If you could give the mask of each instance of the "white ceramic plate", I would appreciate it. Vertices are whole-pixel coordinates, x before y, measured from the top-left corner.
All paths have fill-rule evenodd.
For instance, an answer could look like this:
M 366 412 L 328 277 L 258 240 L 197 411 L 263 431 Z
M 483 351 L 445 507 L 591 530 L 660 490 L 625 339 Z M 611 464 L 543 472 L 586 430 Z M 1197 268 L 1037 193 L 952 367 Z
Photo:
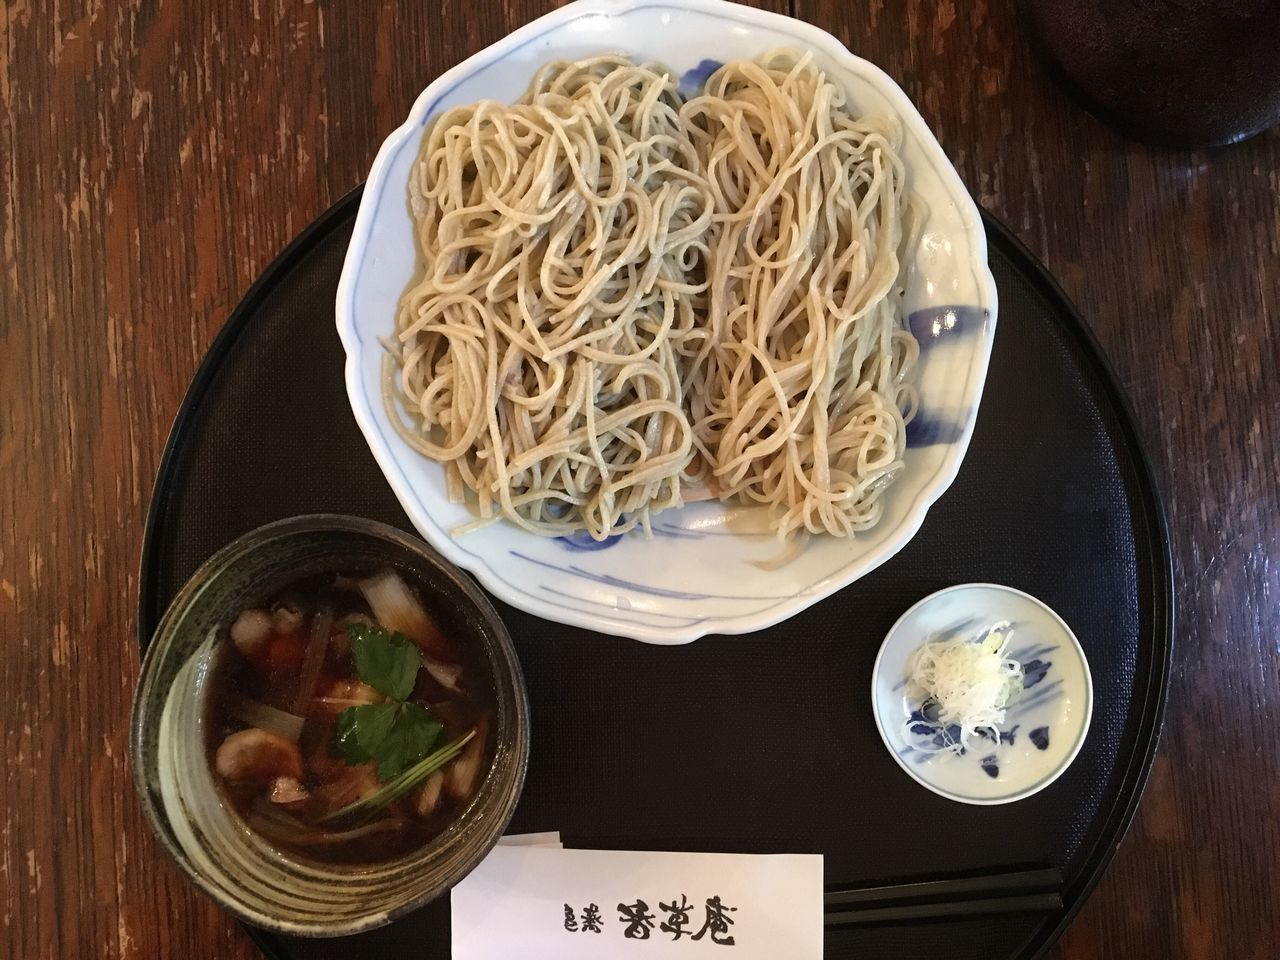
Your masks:
M 1044 603 L 1025 593 L 1002 585 L 977 583 L 955 586 L 926 597 L 907 611 L 888 633 L 873 668 L 872 695 L 876 723 L 884 743 L 901 767 L 922 785 L 940 795 L 959 802 L 983 805 L 1007 803 L 1033 795 L 1053 783 L 1075 759 L 1086 737 L 1092 716 L 1093 692 L 1091 676 L 1083 650 L 1067 624 Z M 971 739 L 963 755 L 918 749 L 932 737 L 943 735 L 908 682 L 907 658 L 925 641 L 954 635 L 971 639 L 1002 620 L 1011 623 L 1009 656 L 1023 664 L 1023 694 L 1007 708 L 998 743 L 989 738 Z
M 578 0 L 532 23 L 446 72 L 419 96 L 407 121 L 383 143 L 368 178 L 338 290 L 337 324 L 347 354 L 346 381 L 355 417 L 385 475 L 415 526 L 434 547 L 510 604 L 555 621 L 657 643 L 680 643 L 711 633 L 743 633 L 769 626 L 811 605 L 872 570 L 903 547 L 922 524 L 928 507 L 950 486 L 968 444 L 984 382 L 996 322 L 996 291 L 986 263 L 986 238 L 976 207 L 926 125 L 900 88 L 878 68 L 848 52 L 833 36 L 800 21 L 718 0 Z M 696 90 L 719 61 L 753 56 L 779 45 L 809 49 L 820 67 L 845 88 L 854 111 L 897 114 L 905 129 L 903 156 L 911 187 L 928 208 L 923 237 L 910 273 L 905 304 L 923 351 L 917 375 L 921 413 L 909 427 L 905 469 L 887 495 L 883 518 L 875 530 L 850 541 L 817 536 L 797 560 L 769 573 L 751 563 L 776 557 L 781 550 L 758 511 L 704 502 L 658 515 L 650 541 L 637 533 L 598 544 L 585 537 L 546 539 L 501 522 L 456 540 L 447 531 L 473 518 L 466 506 L 447 502 L 443 470 L 400 440 L 388 419 L 381 396 L 382 337 L 392 334 L 399 299 L 418 269 L 406 184 L 428 119 L 449 107 L 486 98 L 511 101 L 519 97 L 536 69 L 547 61 L 615 51 L 665 63 L 681 74 L 685 92 Z

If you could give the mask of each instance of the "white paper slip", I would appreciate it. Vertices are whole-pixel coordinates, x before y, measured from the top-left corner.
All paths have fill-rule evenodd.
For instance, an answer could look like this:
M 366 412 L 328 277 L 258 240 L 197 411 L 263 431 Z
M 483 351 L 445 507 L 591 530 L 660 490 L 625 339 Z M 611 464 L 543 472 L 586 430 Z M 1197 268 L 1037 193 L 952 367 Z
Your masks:
M 756 855 L 556 849 L 503 844 L 496 847 L 482 863 L 451 892 L 453 960 L 509 960 L 514 957 L 552 957 L 563 960 L 627 957 L 645 959 L 723 957 L 727 960 L 821 960 L 823 944 L 823 861 L 821 855 Z

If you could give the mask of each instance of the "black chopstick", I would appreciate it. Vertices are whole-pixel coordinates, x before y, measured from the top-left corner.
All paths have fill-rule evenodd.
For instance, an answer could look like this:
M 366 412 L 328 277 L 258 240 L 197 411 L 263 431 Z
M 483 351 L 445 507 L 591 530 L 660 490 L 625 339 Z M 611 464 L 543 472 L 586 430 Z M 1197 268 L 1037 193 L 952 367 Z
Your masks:
M 1006 896 L 968 900 L 907 904 L 892 906 L 858 909 L 824 913 L 825 926 L 844 926 L 862 924 L 942 919 L 995 914 L 1038 913 L 1052 912 L 1062 907 L 1061 896 L 1057 892 L 1010 897 Z
M 862 887 L 829 888 L 824 896 L 825 922 L 828 926 L 945 918 L 1004 913 L 1047 912 L 1061 908 L 1061 872 L 1053 868 L 1037 868 L 1026 870 L 925 881 L 918 881 Z

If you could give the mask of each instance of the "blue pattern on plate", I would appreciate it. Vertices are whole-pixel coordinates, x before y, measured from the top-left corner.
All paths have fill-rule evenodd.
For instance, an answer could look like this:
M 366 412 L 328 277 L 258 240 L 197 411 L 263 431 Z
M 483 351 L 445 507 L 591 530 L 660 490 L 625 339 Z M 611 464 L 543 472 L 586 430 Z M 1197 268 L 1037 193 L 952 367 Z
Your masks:
M 532 557 L 515 550 L 509 550 L 510 555 L 527 562 L 564 574 L 613 587 L 619 587 L 669 599 L 695 601 L 708 599 L 738 601 L 774 601 L 788 599 L 788 597 L 763 595 L 745 596 L 694 593 L 657 587 L 605 574 L 595 573 L 573 565 L 563 566 Z
M 466 68 L 449 87 L 438 90 L 434 98 L 410 117 L 416 131 L 420 132 L 466 84 L 484 78 L 532 47 L 549 45 L 553 34 L 570 30 L 599 13 L 586 12 L 578 18 L 556 22 L 535 33 L 529 34 L 519 43 Z M 483 578 L 487 571 L 499 586 L 493 589 L 506 601 L 522 605 L 512 594 L 531 596 L 533 591 L 522 580 L 523 571 L 515 570 L 513 579 L 506 578 L 505 572 L 492 565 L 502 558 L 490 555 L 483 549 L 475 550 L 455 540 L 452 548 L 464 558 L 458 562 Z M 356 415 L 367 414 L 360 427 L 371 440 L 377 440 L 382 450 L 393 451 L 396 445 L 389 424 L 372 412 L 381 409 L 382 398 L 377 386 L 362 376 L 353 387 L 352 399 L 361 402 Z M 375 168 L 361 210 L 374 215 L 368 218 L 372 224 L 388 206 L 399 215 L 403 207 L 403 188 L 381 168 Z M 350 336 L 359 347 L 378 349 L 371 340 L 378 333 L 349 317 L 341 321 L 344 344 Z M 681 78 L 681 89 L 686 93 L 685 85 L 703 86 L 720 61 L 705 59 Z M 383 467 L 397 491 L 414 489 L 403 464 L 391 454 Z M 414 498 L 432 531 L 422 531 L 433 544 L 448 540 L 448 534 L 420 497 Z M 367 279 L 358 269 L 350 286 L 349 306 L 353 308 Z M 709 12 L 705 15 L 722 23 L 724 31 L 737 29 L 738 17 Z M 812 40 L 778 26 L 769 29 L 790 36 L 789 46 L 801 46 Z M 386 142 L 392 159 L 405 147 L 404 139 L 395 135 Z M 357 231 L 352 247 L 363 249 L 370 239 L 367 231 Z M 945 183 L 943 191 L 955 202 L 957 192 Z M 363 359 L 359 351 L 348 348 L 348 359 Z M 790 601 L 808 592 L 768 599 Z M 946 160 L 938 155 L 942 168 L 947 169 Z M 664 9 L 661 4 L 643 9 Z M 710 623 L 724 618 L 712 615 Z
M 627 610 L 618 606 L 589 598 L 558 590 L 544 584 L 540 588 L 549 594 L 581 604 L 605 609 L 626 622 L 645 623 L 637 617 L 641 616 L 660 620 L 675 621 L 674 625 L 689 626 L 705 622 L 705 617 L 687 617 L 655 611 L 646 611 Z
M 989 312 L 984 308 L 962 305 L 942 305 L 914 311 L 907 317 L 907 326 L 919 343 L 922 355 L 940 343 L 949 343 L 981 334 L 989 317 Z M 906 439 L 908 447 L 955 444 L 961 440 L 967 426 L 973 419 L 972 413 L 959 419 L 937 416 L 922 408 L 906 427 Z
M 606 549 L 613 546 L 622 539 L 622 534 L 611 535 L 602 540 L 596 540 L 584 530 L 576 530 L 572 533 L 554 538 L 559 543 L 569 550 L 575 551 L 592 552 Z
M 935 751 L 940 752 L 947 750 L 954 745 L 960 743 L 961 731 L 960 726 L 953 723 L 941 728 L 937 723 L 938 715 L 938 706 L 935 701 L 927 700 L 920 708 L 912 711 L 908 720 L 908 730 L 912 735 L 922 738 L 929 738 L 928 743 L 932 750 L 919 750 L 919 756 L 915 758 L 917 763 L 933 756 Z M 908 747 L 903 755 L 917 752 L 916 748 Z M 959 755 L 964 756 L 968 749 L 961 745 Z
M 906 426 L 906 440 L 908 448 L 916 448 L 925 446 L 953 444 L 961 440 L 966 425 L 949 419 L 931 417 L 925 413 L 918 411 L 913 419 Z
M 1023 663 L 1024 674 L 1023 679 L 1023 690 L 1034 686 L 1042 681 L 1052 665 L 1052 661 L 1043 661 L 1037 658 Z
M 1057 699 L 1063 695 L 1063 680 L 1058 680 L 1047 684 L 1041 688 L 1033 695 L 1017 702 L 1008 712 L 1008 717 L 1021 716 L 1031 709 L 1036 708 Z
M 1055 644 L 1044 644 L 1040 645 L 1033 645 L 1020 648 L 1009 653 L 1009 657 L 1024 664 L 1035 658 L 1058 649 L 1059 645 Z
M 989 317 L 989 311 L 984 308 L 970 305 L 946 305 L 926 308 L 912 312 L 907 319 L 907 326 L 918 341 L 923 352 L 941 342 L 953 342 L 958 339 L 981 334 Z
M 651 522 L 651 530 L 654 537 L 685 540 L 700 540 L 710 536 L 716 536 L 740 538 L 751 538 L 774 537 L 772 532 L 739 532 L 721 528 L 707 529 L 692 529 L 681 525 L 676 521 L 668 519 Z M 623 538 L 624 534 L 612 535 L 601 541 L 594 540 L 586 531 L 579 530 L 553 539 L 571 551 L 598 551 L 613 546 Z
M 938 725 L 938 704 L 929 697 L 908 714 L 907 731 L 936 750 L 942 750 L 961 739 L 959 727 L 953 724 L 943 729 Z M 1038 686 L 1053 666 L 1053 660 L 1040 660 L 1040 656 L 1057 649 L 1058 644 L 1039 644 L 1020 648 L 1008 655 L 1023 664 L 1023 690 Z M 1050 702 L 1063 695 L 1063 680 L 1059 679 L 1040 687 L 1032 694 L 1010 706 L 1005 717 L 1011 719 Z M 1020 723 L 1006 729 L 997 730 L 994 736 L 988 730 L 977 730 L 978 737 L 994 744 L 997 749 L 1015 744 Z M 1040 750 L 1047 749 L 1049 741 L 1049 726 L 1040 726 L 1027 734 L 1032 743 Z M 934 752 L 909 745 L 899 755 L 921 763 L 935 756 Z M 997 754 L 993 753 L 978 760 L 983 770 L 994 779 L 999 773 Z M 974 620 L 968 619 L 931 637 L 935 639 L 952 636 L 971 627 Z M 895 691 L 906 688 L 905 680 L 894 686 Z M 965 756 L 969 752 L 962 747 L 958 755 Z M 1014 622 L 1007 627 L 1011 632 L 1017 627 Z
M 724 64 L 720 61 L 712 59 L 702 59 L 698 65 L 685 72 L 680 79 L 678 86 L 678 90 L 681 95 L 687 97 L 693 96 L 701 92 L 710 76 Z
M 997 730 L 994 738 L 989 731 L 981 728 L 977 731 L 978 735 L 986 739 L 995 741 L 997 745 L 1002 744 L 1014 745 L 1017 731 L 1020 725 L 1016 724 L 1009 730 Z
M 652 534 L 657 537 L 665 537 L 675 539 L 691 539 L 695 540 L 702 539 L 704 534 L 681 527 L 674 523 L 668 522 L 651 523 Z

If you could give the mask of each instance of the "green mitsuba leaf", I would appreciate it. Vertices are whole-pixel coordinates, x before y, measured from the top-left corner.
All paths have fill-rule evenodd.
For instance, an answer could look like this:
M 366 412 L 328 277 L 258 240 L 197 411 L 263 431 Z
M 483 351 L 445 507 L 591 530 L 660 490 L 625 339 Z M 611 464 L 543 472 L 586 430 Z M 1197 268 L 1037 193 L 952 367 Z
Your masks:
M 403 703 L 396 723 L 375 754 L 377 761 L 377 776 L 384 782 L 394 779 L 403 771 L 427 756 L 443 731 L 443 725 L 418 704 Z
M 348 707 L 338 716 L 334 740 L 337 751 L 350 766 L 374 761 L 378 778 L 384 782 L 392 780 L 410 767 L 427 757 L 443 730 L 443 724 L 420 705 L 405 701 L 414 688 L 422 660 L 419 650 L 403 636 L 374 626 L 354 624 L 347 627 L 358 674 L 362 680 L 388 698 L 386 702 Z
M 421 653 L 415 645 L 401 634 L 388 632 L 379 627 L 361 624 L 350 624 L 347 628 L 358 674 L 362 680 L 386 696 L 396 700 L 405 700 L 413 690 L 422 661 Z
M 339 715 L 335 732 L 335 741 L 339 752 L 348 764 L 355 765 L 368 762 L 383 754 L 385 742 L 396 726 L 400 710 L 403 705 L 399 702 L 393 701 L 387 703 L 355 706 L 346 709 Z

